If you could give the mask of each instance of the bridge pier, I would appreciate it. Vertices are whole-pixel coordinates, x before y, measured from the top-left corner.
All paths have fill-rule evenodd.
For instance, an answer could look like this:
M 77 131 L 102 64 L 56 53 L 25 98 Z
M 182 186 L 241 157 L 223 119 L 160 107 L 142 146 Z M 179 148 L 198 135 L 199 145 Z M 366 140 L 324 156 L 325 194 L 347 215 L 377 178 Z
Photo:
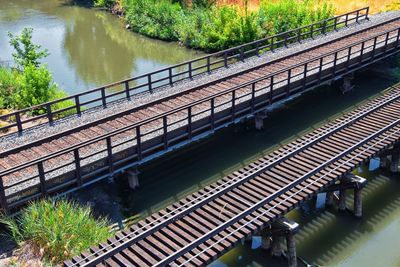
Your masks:
M 354 78 L 354 73 L 347 75 L 343 77 L 343 83 L 340 88 L 342 93 L 345 94 L 353 90 L 354 88 L 354 84 L 353 86 L 352 82 Z
M 255 115 L 255 128 L 258 130 L 262 130 L 264 127 L 264 121 L 267 117 L 267 112 L 265 111 L 261 112 L 260 112 L 256 114 Z
M 139 172 L 137 168 L 133 168 L 135 169 L 129 170 L 126 173 L 126 174 L 128 178 L 129 187 L 132 189 L 135 189 L 139 187 Z
M 362 217 L 362 190 L 367 183 L 366 179 L 356 175 L 352 174 L 348 174 L 348 175 L 341 179 L 339 184 L 335 184 L 326 189 L 325 191 L 327 194 L 327 206 L 328 204 L 328 195 L 332 195 L 332 205 L 334 200 L 333 193 L 339 189 L 338 210 L 341 211 L 345 211 L 347 207 L 346 206 L 346 190 L 353 189 L 354 202 L 353 213 L 354 211 L 354 216 L 358 218 Z
M 388 165 L 388 159 L 387 155 L 382 155 L 378 158 L 380 158 L 380 168 L 383 169 L 387 169 Z
M 391 172 L 395 173 L 399 172 L 399 168 L 400 154 L 400 145 L 395 145 L 392 150 L 391 153 L 390 170 Z
M 334 192 L 326 192 L 326 198 L 325 205 L 328 206 L 332 206 L 334 202 Z
M 286 255 L 288 260 L 289 267 L 296 267 L 297 265 L 296 244 L 295 239 L 295 235 L 298 231 L 300 225 L 295 222 L 291 221 L 283 217 L 272 223 L 270 228 L 264 229 L 262 236 L 262 248 L 267 249 L 271 249 L 271 255 L 274 257 L 281 257 L 283 253 L 283 249 L 282 246 L 284 237 L 286 239 L 287 251 Z

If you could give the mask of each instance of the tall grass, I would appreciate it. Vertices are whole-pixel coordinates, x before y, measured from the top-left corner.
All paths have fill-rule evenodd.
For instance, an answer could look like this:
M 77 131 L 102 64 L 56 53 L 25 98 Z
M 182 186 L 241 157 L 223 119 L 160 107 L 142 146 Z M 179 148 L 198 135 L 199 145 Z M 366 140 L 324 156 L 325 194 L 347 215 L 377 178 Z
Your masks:
M 212 4 L 216 1 L 203 0 L 194 1 L 188 6 L 187 1 L 157 0 L 117 0 L 118 4 L 124 11 L 126 21 L 130 24 L 132 30 L 148 36 L 171 41 L 178 41 L 186 46 L 210 52 L 221 50 L 268 36 L 277 33 L 312 23 L 318 20 L 330 17 L 335 13 L 333 7 L 324 0 L 292 0 L 262 1 L 258 10 L 254 11 L 248 11 L 248 1 L 244 0 L 244 8 L 234 5 L 219 6 Z
M 44 200 L 32 203 L 26 208 L 22 212 L 16 219 L 10 218 L 5 218 L 1 220 L 9 228 L 11 238 L 19 244 L 28 243 L 35 246 L 37 250 L 42 252 L 45 261 L 53 263 L 57 263 L 76 255 L 92 246 L 105 240 L 112 234 L 109 230 L 107 219 L 94 219 L 90 208 L 80 206 L 76 203 L 67 201 L 62 199 L 58 201 Z

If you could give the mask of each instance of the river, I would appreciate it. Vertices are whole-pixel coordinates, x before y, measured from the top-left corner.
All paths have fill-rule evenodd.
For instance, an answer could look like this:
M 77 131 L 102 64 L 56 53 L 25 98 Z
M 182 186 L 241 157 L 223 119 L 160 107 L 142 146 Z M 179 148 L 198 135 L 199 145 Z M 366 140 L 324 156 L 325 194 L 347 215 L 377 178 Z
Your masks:
M 267 153 L 273 146 L 291 138 L 330 117 L 377 93 L 395 83 L 392 79 L 383 78 L 375 72 L 358 73 L 355 80 L 355 91 L 343 96 L 336 87 L 323 86 L 287 103 L 271 113 L 265 122 L 266 130 L 256 131 L 252 123 L 248 122 L 225 128 L 212 136 L 180 151 L 155 160 L 141 167 L 140 188 L 135 191 L 130 190 L 124 177 L 111 183 L 104 181 L 74 193 L 70 197 L 93 206 L 96 214 L 107 215 L 112 222 L 118 222 L 125 218 L 141 213 L 156 211 L 167 203 L 220 177 Z M 45 61 L 54 73 L 55 80 L 70 93 L 107 83 L 198 56 L 200 54 L 173 44 L 152 40 L 126 31 L 117 18 L 107 13 L 58 1 L 0 1 L 0 60 L 10 60 L 10 50 L 5 35 L 6 31 L 19 32 L 24 26 L 31 26 L 35 29 L 34 40 L 50 50 L 51 54 Z M 298 255 L 307 263 L 328 266 L 400 266 L 400 256 L 398 249 L 400 234 L 400 177 L 381 171 L 369 171 L 366 165 L 358 170 L 359 175 L 368 178 L 369 182 L 364 191 L 364 218 L 358 221 L 349 213 L 340 214 L 334 208 L 318 209 L 309 203 L 287 215 L 301 224 L 301 229 L 297 236 Z M 253 244 L 240 245 L 213 263 L 211 267 L 238 266 L 286 266 L 285 259 L 272 259 L 267 252 L 257 247 L 259 240 L 255 238 Z
M 43 60 L 54 74 L 54 80 L 66 91 L 71 94 L 145 73 L 190 59 L 201 56 L 202 53 L 179 46 L 175 43 L 162 42 L 141 36 L 125 29 L 122 21 L 115 16 L 106 12 L 86 7 L 78 1 L 60 0 L 43 0 L 38 1 L 24 0 L 0 0 L 0 61 L 12 61 L 12 49 L 8 42 L 7 31 L 17 35 L 25 26 L 34 28 L 33 42 L 49 50 L 50 56 Z

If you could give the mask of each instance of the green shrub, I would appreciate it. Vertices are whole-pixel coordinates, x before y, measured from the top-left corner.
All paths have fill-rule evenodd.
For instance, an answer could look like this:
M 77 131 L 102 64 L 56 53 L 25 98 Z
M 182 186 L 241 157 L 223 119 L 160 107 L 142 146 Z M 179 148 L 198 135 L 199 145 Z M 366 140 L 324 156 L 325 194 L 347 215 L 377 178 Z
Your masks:
M 2 109 L 13 108 L 15 103 L 14 102 L 14 98 L 19 87 L 16 78 L 19 74 L 18 70 L 14 70 L 7 68 L 0 67 L 0 109 Z
M 178 0 L 124 0 L 120 2 L 125 12 L 125 18 L 134 31 L 148 36 L 171 41 L 178 41 L 189 47 L 201 49 L 210 52 L 221 50 L 235 46 L 281 32 L 305 25 L 329 17 L 333 15 L 333 7 L 326 2 L 318 0 L 307 0 L 303 1 L 295 0 L 262 1 L 259 9 L 255 12 L 247 12 L 247 0 L 245 0 L 245 10 L 235 6 L 215 6 L 213 1 L 204 0 L 192 1 L 192 7 L 186 7 L 186 1 Z
M 41 250 L 46 261 L 54 263 L 58 263 L 80 253 L 88 248 L 105 240 L 112 235 L 108 227 L 108 221 L 105 219 L 94 219 L 90 208 L 80 206 L 76 203 L 65 200 L 52 201 L 50 200 L 43 200 L 31 203 L 28 207 L 24 209 L 16 219 L 6 218 L 0 220 L 6 225 L 10 231 L 11 238 L 16 242 L 21 245 L 25 242 L 29 242 Z

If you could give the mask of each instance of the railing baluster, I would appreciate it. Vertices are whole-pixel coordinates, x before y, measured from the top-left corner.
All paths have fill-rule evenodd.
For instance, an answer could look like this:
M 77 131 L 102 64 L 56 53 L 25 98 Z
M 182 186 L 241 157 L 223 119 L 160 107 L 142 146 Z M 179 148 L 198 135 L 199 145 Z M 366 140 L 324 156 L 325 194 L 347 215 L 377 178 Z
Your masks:
M 288 42 L 287 44 L 288 40 L 288 36 L 287 32 L 285 32 L 284 37 L 284 46 L 287 47 L 288 46 Z
M 125 81 L 125 89 L 126 97 L 129 101 L 131 98 L 130 94 L 129 81 Z
M 336 69 L 338 54 L 338 52 L 335 52 L 334 56 L 333 67 L 333 72 L 332 70 L 333 75 L 334 77 L 336 73 Z
M 318 81 L 318 85 L 321 81 L 322 75 L 323 61 L 323 57 L 321 57 L 319 61 L 319 66 Z
M 323 21 L 322 30 L 322 34 L 325 35 L 326 33 L 326 21 Z
M 359 23 L 359 16 L 360 10 L 357 10 L 356 15 L 356 23 Z
M 251 91 L 252 89 L 251 94 L 251 112 L 254 113 L 255 109 L 255 82 L 252 83 Z
M 375 51 L 376 53 L 375 49 L 376 51 L 377 40 L 377 36 L 376 38 L 375 36 L 374 41 L 372 52 L 372 56 L 371 59 L 372 61 L 375 57 Z
M 6 196 L 5 191 L 3 179 L 4 178 L 0 177 L 0 206 L 3 210 L 3 212 L 6 212 L 8 209 L 8 205 Z
M 240 49 L 240 59 L 243 63 L 244 59 L 244 47 L 243 45 Z
M 74 99 L 75 101 L 76 111 L 79 116 L 81 113 L 81 109 L 79 95 L 75 95 Z
M 365 16 L 368 21 L 369 19 L 369 5 L 366 9 L 366 15 Z
M 211 71 L 210 57 L 207 57 L 207 72 L 210 73 Z
M 214 130 L 215 126 L 215 98 L 211 98 L 211 130 Z
M 16 112 L 15 114 L 15 118 L 17 127 L 19 133 L 21 133 L 23 130 L 21 119 L 20 112 Z
M 271 76 L 270 81 L 270 89 L 269 100 L 269 104 L 271 105 L 273 101 L 273 92 L 274 80 L 274 76 Z
M 385 41 L 384 52 L 385 54 L 387 52 L 387 48 L 390 34 L 390 32 L 387 32 Z
M 226 51 L 224 53 L 224 64 L 225 68 L 228 68 L 228 55 Z
M 169 82 L 170 86 L 173 86 L 173 76 L 172 69 L 170 66 L 169 71 Z
M 298 29 L 297 36 L 297 40 L 300 44 L 301 40 L 301 29 Z
M 346 70 L 347 72 L 350 66 L 350 64 L 351 56 L 352 46 L 351 45 L 348 49 L 348 53 L 346 66 Z
M 232 93 L 231 106 L 232 104 L 231 112 L 231 116 L 233 122 L 235 118 L 235 104 L 236 94 L 236 90 L 233 90 Z
M 150 93 L 153 93 L 152 81 L 151 74 L 149 74 L 148 76 L 147 74 L 148 80 L 148 89 Z
M 106 139 L 106 143 L 107 149 L 109 170 L 109 174 L 112 176 L 114 171 L 113 160 L 112 145 L 112 141 L 110 136 L 109 135 Z
M 77 185 L 80 186 L 84 183 L 82 183 L 81 166 L 80 161 L 79 148 L 78 148 L 74 150 L 74 156 L 75 166 L 77 182 Z
M 188 138 L 189 140 L 192 139 L 192 106 L 189 106 L 188 109 Z
M 167 120 L 167 116 L 163 116 L 163 137 L 164 145 L 164 149 L 167 149 L 168 147 L 168 138 L 167 134 L 168 136 Z
M 189 78 L 192 79 L 192 62 L 189 62 L 188 66 L 189 70 L 188 69 L 189 73 Z
M 259 43 L 257 40 L 256 45 L 256 56 L 257 56 L 261 55 L 259 53 Z
M 360 52 L 360 57 L 359 62 L 362 63 L 364 53 L 365 43 L 366 42 L 362 42 Z
M 41 191 L 42 196 L 46 196 L 47 194 L 46 184 L 44 168 L 43 163 L 44 162 L 40 161 L 37 166 L 38 168 L 38 172 L 40 181 L 40 185 Z
M 334 20 L 334 29 L 336 32 L 337 28 L 338 17 L 335 17 Z
M 142 158 L 142 153 L 141 140 L 141 136 L 140 125 L 139 125 L 137 126 L 136 127 L 136 144 L 137 156 L 138 160 L 141 160 Z
M 349 14 L 347 12 L 345 20 L 345 27 L 349 26 L 348 25 Z
M 272 51 L 273 53 L 274 49 L 274 37 L 271 37 L 271 40 L 270 51 Z
M 397 35 L 395 47 L 397 48 L 399 46 L 400 38 L 400 27 L 397 32 Z
M 101 90 L 101 98 L 103 107 L 106 107 L 107 103 L 106 102 L 106 98 L 105 87 L 102 87 Z
M 286 95 L 288 96 L 290 95 L 290 91 L 291 75 L 292 69 L 289 69 L 288 72 L 288 79 L 286 89 Z
M 49 124 L 52 124 L 53 122 L 53 116 L 51 107 L 51 103 L 47 103 L 46 106 L 48 120 Z
M 310 27 L 310 38 L 314 39 L 313 38 L 314 30 L 314 25 L 313 23 Z
M 308 68 L 308 64 L 307 62 L 304 66 L 304 70 L 303 81 L 303 90 L 304 90 L 306 86 L 306 81 Z

